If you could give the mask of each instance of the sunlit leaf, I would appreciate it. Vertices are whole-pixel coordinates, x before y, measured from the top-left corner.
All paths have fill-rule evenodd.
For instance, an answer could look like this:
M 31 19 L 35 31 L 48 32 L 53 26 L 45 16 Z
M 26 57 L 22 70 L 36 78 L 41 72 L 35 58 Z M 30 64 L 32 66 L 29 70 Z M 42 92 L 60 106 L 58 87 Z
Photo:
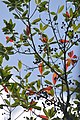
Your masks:
M 35 19 L 32 23 L 33 24 L 35 24 L 41 20 L 41 18 L 39 18 Z
M 19 71 L 22 67 L 22 63 L 19 59 L 18 64 Z
M 48 112 L 44 107 L 43 111 L 47 117 L 48 115 L 49 117 Z
M 31 72 L 29 72 L 25 75 L 24 79 L 27 79 L 31 74 Z
M 68 17 L 73 17 L 73 11 L 71 7 L 69 11 L 70 12 L 70 16 Z
M 64 8 L 64 5 L 62 5 L 58 10 L 58 14 L 61 13 Z
M 38 4 L 42 1 L 40 0 L 35 0 L 35 3 Z
M 52 84 L 49 80 L 45 80 L 45 84 L 46 83 L 50 85 L 52 85 Z
M 43 30 L 43 26 L 41 22 L 40 25 L 40 30 Z
M 43 31 L 47 29 L 48 27 L 48 25 L 45 25 L 42 29 Z

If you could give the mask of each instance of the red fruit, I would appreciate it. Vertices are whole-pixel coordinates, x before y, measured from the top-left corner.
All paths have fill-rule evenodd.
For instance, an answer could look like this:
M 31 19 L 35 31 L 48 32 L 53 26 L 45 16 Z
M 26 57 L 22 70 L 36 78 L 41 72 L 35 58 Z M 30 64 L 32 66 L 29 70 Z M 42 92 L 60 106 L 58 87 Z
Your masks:
M 31 26 L 27 25 L 26 30 L 26 35 L 29 36 L 30 34 L 30 27 Z
M 41 62 L 38 67 L 39 69 L 40 74 L 44 73 L 43 72 L 43 62 Z
M 10 38 L 10 42 L 13 42 L 12 38 L 11 40 Z
M 6 86 L 4 85 L 2 85 L 6 93 L 7 92 L 8 94 L 8 90 Z
M 8 40 L 11 42 L 13 42 L 13 40 L 9 38 L 11 37 L 7 36 L 6 37 L 7 42 Z M 10 39 L 10 40 L 9 40 L 9 39 Z
M 62 43 L 68 43 L 70 41 L 68 40 L 60 39 L 59 41 Z
M 38 115 L 39 117 L 45 119 L 43 120 L 48 120 L 48 117 L 44 115 Z
M 52 76 L 52 80 L 54 84 L 55 85 L 58 78 L 58 76 L 55 72 Z
M 6 40 L 10 39 L 9 38 L 9 36 L 6 36 Z
M 70 18 L 70 14 L 67 12 L 66 11 L 66 15 L 69 19 Z
M 42 36 L 41 40 L 43 43 L 47 43 L 48 39 L 47 38 Z
M 30 111 L 32 111 L 32 108 L 29 108 Z

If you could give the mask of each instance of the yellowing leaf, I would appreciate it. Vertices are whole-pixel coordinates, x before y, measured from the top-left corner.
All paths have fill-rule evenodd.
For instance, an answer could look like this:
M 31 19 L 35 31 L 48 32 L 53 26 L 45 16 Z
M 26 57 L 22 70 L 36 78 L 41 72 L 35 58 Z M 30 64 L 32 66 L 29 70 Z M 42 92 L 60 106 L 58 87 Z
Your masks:
M 58 10 L 58 14 L 61 13 L 64 8 L 64 5 L 62 5 Z

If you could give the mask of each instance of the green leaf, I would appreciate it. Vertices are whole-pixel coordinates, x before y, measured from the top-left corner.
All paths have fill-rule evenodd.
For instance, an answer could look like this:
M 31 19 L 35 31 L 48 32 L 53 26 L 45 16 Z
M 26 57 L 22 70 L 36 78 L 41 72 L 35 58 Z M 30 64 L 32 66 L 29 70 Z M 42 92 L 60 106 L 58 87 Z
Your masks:
M 66 19 L 67 15 L 64 13 L 63 14 L 63 15 Z
M 5 81 L 7 81 L 11 78 L 12 74 L 8 75 L 5 79 Z
M 57 84 L 56 87 L 62 87 L 62 84 Z
M 31 0 L 24 0 L 25 2 L 26 3 L 27 3 Z
M 53 97 L 54 95 L 54 90 L 52 89 L 51 88 L 50 92 Z
M 19 80 L 23 80 L 22 79 L 21 77 L 16 75 L 16 76 Z
M 70 17 L 73 17 L 73 11 L 71 7 L 69 11 L 70 13 Z
M 42 1 L 40 0 L 35 0 L 35 3 L 38 4 Z
M 22 15 L 22 17 L 25 17 L 28 12 L 28 10 L 26 10 Z
M 43 53 L 43 58 L 47 57 L 46 56 L 46 52 Z
M 3 105 L 1 103 L 0 108 L 1 109 L 3 109 Z
M 9 2 L 7 1 L 2 1 L 6 4 L 9 4 Z
M 29 46 L 29 43 L 25 42 L 27 43 L 22 44 L 25 46 Z
M 7 72 L 11 70 L 11 69 L 14 67 L 10 66 L 7 65 L 4 70 L 8 71 Z
M 38 90 L 40 89 L 41 81 L 39 79 L 37 82 L 37 86 Z
M 18 10 L 22 12 L 24 12 L 24 11 L 21 7 L 17 7 Z
M 54 16 L 53 20 L 56 21 L 58 17 L 56 16 L 58 15 Z
M 13 13 L 15 19 L 19 19 L 19 16 L 17 14 Z
M 3 56 L 0 55 L 0 65 L 2 65 L 3 60 Z
M 10 102 L 6 99 L 3 100 L 7 103 L 7 105 L 11 106 L 10 105 Z
M 60 51 L 59 56 L 60 58 L 63 54 L 63 51 Z
M 14 66 L 12 67 L 16 70 L 18 71 L 16 72 L 19 72 L 18 68 Z
M 45 25 L 42 29 L 43 31 L 47 29 L 48 27 L 48 25 Z
M 55 12 L 51 12 L 51 15 L 56 15 L 56 13 Z
M 29 72 L 25 75 L 24 79 L 27 79 L 31 74 L 31 72 Z
M 79 101 L 74 101 L 75 104 L 79 104 Z
M 40 30 L 43 30 L 43 26 L 41 22 L 40 25 Z
M 53 106 L 50 111 L 50 118 L 54 117 L 55 113 Z
M 18 64 L 19 71 L 22 67 L 22 63 L 19 59 Z
M 5 55 L 5 58 L 8 62 L 9 58 L 9 57 L 6 53 Z
M 77 25 L 78 29 L 80 28 L 80 23 Z
M 63 86 L 63 92 L 68 90 L 67 89 L 67 88 L 65 84 Z
M 52 85 L 52 84 L 49 80 L 45 80 L 45 84 L 46 83 L 50 85 Z
M 61 13 L 64 8 L 64 5 L 62 5 L 58 10 L 58 14 Z
M 10 47 L 5 47 L 7 51 L 10 51 L 14 49 L 11 45 Z
M 33 106 L 34 109 L 41 110 L 41 107 L 37 106 Z
M 20 34 L 20 40 L 22 43 L 23 39 L 23 34 Z
M 13 24 L 12 19 L 10 19 L 9 22 L 11 24 Z
M 47 71 L 43 73 L 43 75 L 47 75 L 51 72 L 49 71 Z
M 9 8 L 9 12 L 13 11 L 15 8 L 14 6 Z
M 36 32 L 40 32 L 41 31 L 37 28 L 33 28 Z
M 42 6 L 40 7 L 39 7 L 38 11 L 41 12 L 47 11 L 47 8 L 43 6 Z
M 52 42 L 54 38 L 55 37 L 53 37 L 49 39 L 49 43 L 53 43 Z
M 80 22 L 76 27 L 76 24 L 73 24 L 73 29 L 75 33 L 80 27 Z
M 41 18 L 39 18 L 35 19 L 32 23 L 33 24 L 35 24 L 41 20 Z
M 44 2 L 41 2 L 40 6 L 44 6 L 43 7 L 49 2 L 45 1 L 42 1 Z
M 11 107 L 15 107 L 19 105 L 19 103 L 18 102 L 14 102 L 11 106 Z
M 43 111 L 47 117 L 48 115 L 49 117 L 48 112 L 48 111 L 44 108 L 43 107 Z

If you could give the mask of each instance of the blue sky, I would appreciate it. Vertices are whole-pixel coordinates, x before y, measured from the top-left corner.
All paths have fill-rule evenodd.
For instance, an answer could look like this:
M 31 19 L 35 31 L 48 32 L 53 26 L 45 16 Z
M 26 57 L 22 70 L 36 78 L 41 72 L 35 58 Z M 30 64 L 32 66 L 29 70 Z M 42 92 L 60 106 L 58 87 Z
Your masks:
M 0 42 L 4 44 L 5 45 L 6 45 L 6 41 L 5 36 L 2 31 L 2 29 L 4 26 L 3 19 L 10 20 L 8 19 L 13 19 L 13 22 L 16 22 L 17 26 L 16 25 L 16 30 L 20 33 L 24 32 L 23 31 L 24 28 L 25 30 L 25 27 L 20 21 L 16 20 L 14 20 L 14 18 L 12 14 L 13 13 L 10 13 L 8 9 L 4 3 L 3 4 L 1 0 L 0 2 Z M 17 61 L 20 59 L 21 59 L 26 63 L 29 65 L 29 64 L 32 65 L 32 61 L 31 63 L 32 59 L 32 57 L 28 57 L 27 55 L 25 59 L 25 56 L 18 55 L 19 56 L 14 56 L 10 58 L 10 61 L 4 63 L 4 65 L 8 65 L 6 64 L 12 65 L 13 64 L 17 65 Z M 64 4 L 65 0 L 52 0 L 53 4 L 53 6 L 51 3 L 51 10 L 56 12 L 56 8 L 59 8 L 57 7 L 63 4 Z M 75 70 L 73 70 L 73 73 L 76 73 L 72 75 L 75 76 L 76 79 L 76 75 L 79 74 L 80 70 L 80 67 L 78 62 L 78 67 L 77 65 Z M 80 48 L 75 47 L 75 49 L 74 47 L 75 53 L 79 53 Z M 16 113 L 19 112 L 20 113 L 22 110 L 22 108 L 20 112 L 19 111 L 19 108 L 13 112 L 13 116 L 15 116 L 15 112 Z M 33 81 L 36 77 L 37 80 L 37 77 L 35 74 L 34 78 L 32 73 L 31 81 L 32 79 Z M 62 16 L 60 16 L 59 18 L 59 22 L 60 24 L 62 20 Z M 34 4 L 32 4 L 32 11 L 34 7 Z M 39 15 L 37 14 L 34 16 L 36 17 Z M 50 34 L 51 34 L 48 30 L 47 32 Z M 4 118 L 0 118 L 2 120 L 4 120 Z M 34 73 L 36 74 L 36 71 Z M 50 80 L 52 79 L 50 78 L 49 78 Z M 18 115 L 17 113 L 16 116 Z M 42 17 L 44 17 L 43 15 Z M 0 114 L 1 116 L 1 112 Z M 18 119 L 20 120 L 20 118 Z M 13 118 L 12 120 L 14 120 Z M 46 18 L 46 15 L 45 16 Z M 21 117 L 22 119 L 22 116 Z

